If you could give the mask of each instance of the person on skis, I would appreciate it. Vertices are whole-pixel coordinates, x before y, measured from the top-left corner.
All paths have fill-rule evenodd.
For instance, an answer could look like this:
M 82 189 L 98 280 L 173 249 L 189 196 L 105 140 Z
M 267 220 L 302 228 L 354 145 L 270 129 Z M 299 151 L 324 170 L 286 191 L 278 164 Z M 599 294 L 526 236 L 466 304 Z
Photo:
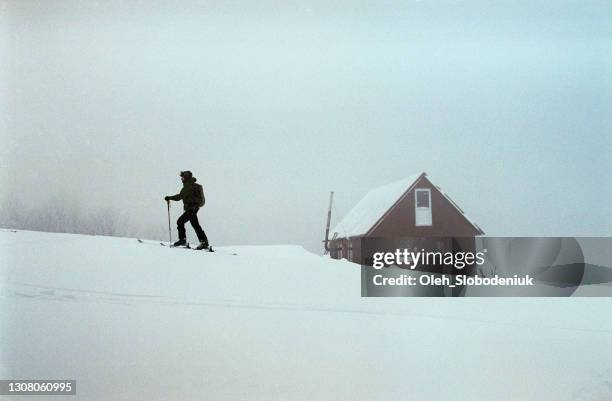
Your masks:
M 183 186 L 180 192 L 176 195 L 168 196 L 164 198 L 166 202 L 183 200 L 184 212 L 178 219 L 177 222 L 178 235 L 179 239 L 172 245 L 176 246 L 187 246 L 185 223 L 189 220 L 200 242 L 196 249 L 201 250 L 210 248 L 206 234 L 199 223 L 197 215 L 199 208 L 203 206 L 205 202 L 202 186 L 196 183 L 196 178 L 192 175 L 191 171 L 181 171 L 180 175 Z

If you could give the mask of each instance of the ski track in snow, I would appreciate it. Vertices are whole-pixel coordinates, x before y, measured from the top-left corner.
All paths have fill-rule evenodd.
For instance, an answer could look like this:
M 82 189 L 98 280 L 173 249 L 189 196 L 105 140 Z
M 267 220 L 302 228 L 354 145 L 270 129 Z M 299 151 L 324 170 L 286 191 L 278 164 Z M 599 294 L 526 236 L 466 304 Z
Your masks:
M 20 297 L 48 301 L 71 302 L 104 302 L 129 306 L 134 305 L 143 305 L 152 304 L 181 307 L 185 306 L 202 307 L 235 308 L 277 310 L 285 310 L 303 312 L 315 312 L 338 313 L 372 315 L 410 317 L 441 320 L 446 321 L 466 321 L 494 325 L 521 327 L 516 325 L 485 319 L 472 319 L 464 317 L 448 316 L 441 316 L 402 312 L 367 310 L 339 308 L 331 306 L 282 303 L 248 303 L 235 300 L 210 300 L 198 298 L 193 299 L 141 294 L 133 294 L 54 287 L 24 283 L 8 282 L 6 287 L 2 289 L 0 296 L 9 297 Z M 605 333 L 612 333 L 612 329 L 605 329 L 570 327 L 545 326 L 549 329 L 558 330 L 585 331 Z

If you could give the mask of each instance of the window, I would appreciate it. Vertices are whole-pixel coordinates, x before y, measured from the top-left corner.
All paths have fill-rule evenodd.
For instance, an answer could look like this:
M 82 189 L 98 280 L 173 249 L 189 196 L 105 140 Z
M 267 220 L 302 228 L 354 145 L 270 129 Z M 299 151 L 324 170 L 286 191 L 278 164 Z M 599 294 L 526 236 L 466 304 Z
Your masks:
M 427 188 L 421 188 L 419 189 L 415 189 L 415 226 L 432 226 L 431 190 Z
M 418 190 L 416 195 L 417 207 L 424 207 L 428 208 L 430 205 L 429 206 L 430 201 L 428 192 L 422 190 Z

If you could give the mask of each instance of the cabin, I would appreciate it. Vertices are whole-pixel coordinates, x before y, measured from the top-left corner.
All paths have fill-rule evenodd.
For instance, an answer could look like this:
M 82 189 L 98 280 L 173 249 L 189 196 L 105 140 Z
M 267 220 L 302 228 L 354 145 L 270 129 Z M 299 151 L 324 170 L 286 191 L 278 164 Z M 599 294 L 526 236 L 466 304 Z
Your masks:
M 475 247 L 475 237 L 484 234 L 483 230 L 439 187 L 432 182 L 425 172 L 370 190 L 331 231 L 331 238 L 326 234 L 326 249 L 332 258 L 343 259 L 364 265 L 371 265 L 373 252 L 392 252 L 398 249 L 449 251 L 473 251 Z

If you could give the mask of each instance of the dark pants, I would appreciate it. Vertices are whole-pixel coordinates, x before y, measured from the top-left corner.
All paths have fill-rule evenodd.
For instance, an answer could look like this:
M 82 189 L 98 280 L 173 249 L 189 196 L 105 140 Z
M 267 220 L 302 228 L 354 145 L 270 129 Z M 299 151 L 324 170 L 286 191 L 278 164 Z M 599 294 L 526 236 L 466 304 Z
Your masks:
M 199 223 L 197 215 L 199 208 L 190 208 L 183 213 L 177 220 L 177 224 L 179 239 L 186 239 L 185 222 L 189 221 L 194 229 L 199 240 L 202 242 L 208 243 L 206 235 Z

